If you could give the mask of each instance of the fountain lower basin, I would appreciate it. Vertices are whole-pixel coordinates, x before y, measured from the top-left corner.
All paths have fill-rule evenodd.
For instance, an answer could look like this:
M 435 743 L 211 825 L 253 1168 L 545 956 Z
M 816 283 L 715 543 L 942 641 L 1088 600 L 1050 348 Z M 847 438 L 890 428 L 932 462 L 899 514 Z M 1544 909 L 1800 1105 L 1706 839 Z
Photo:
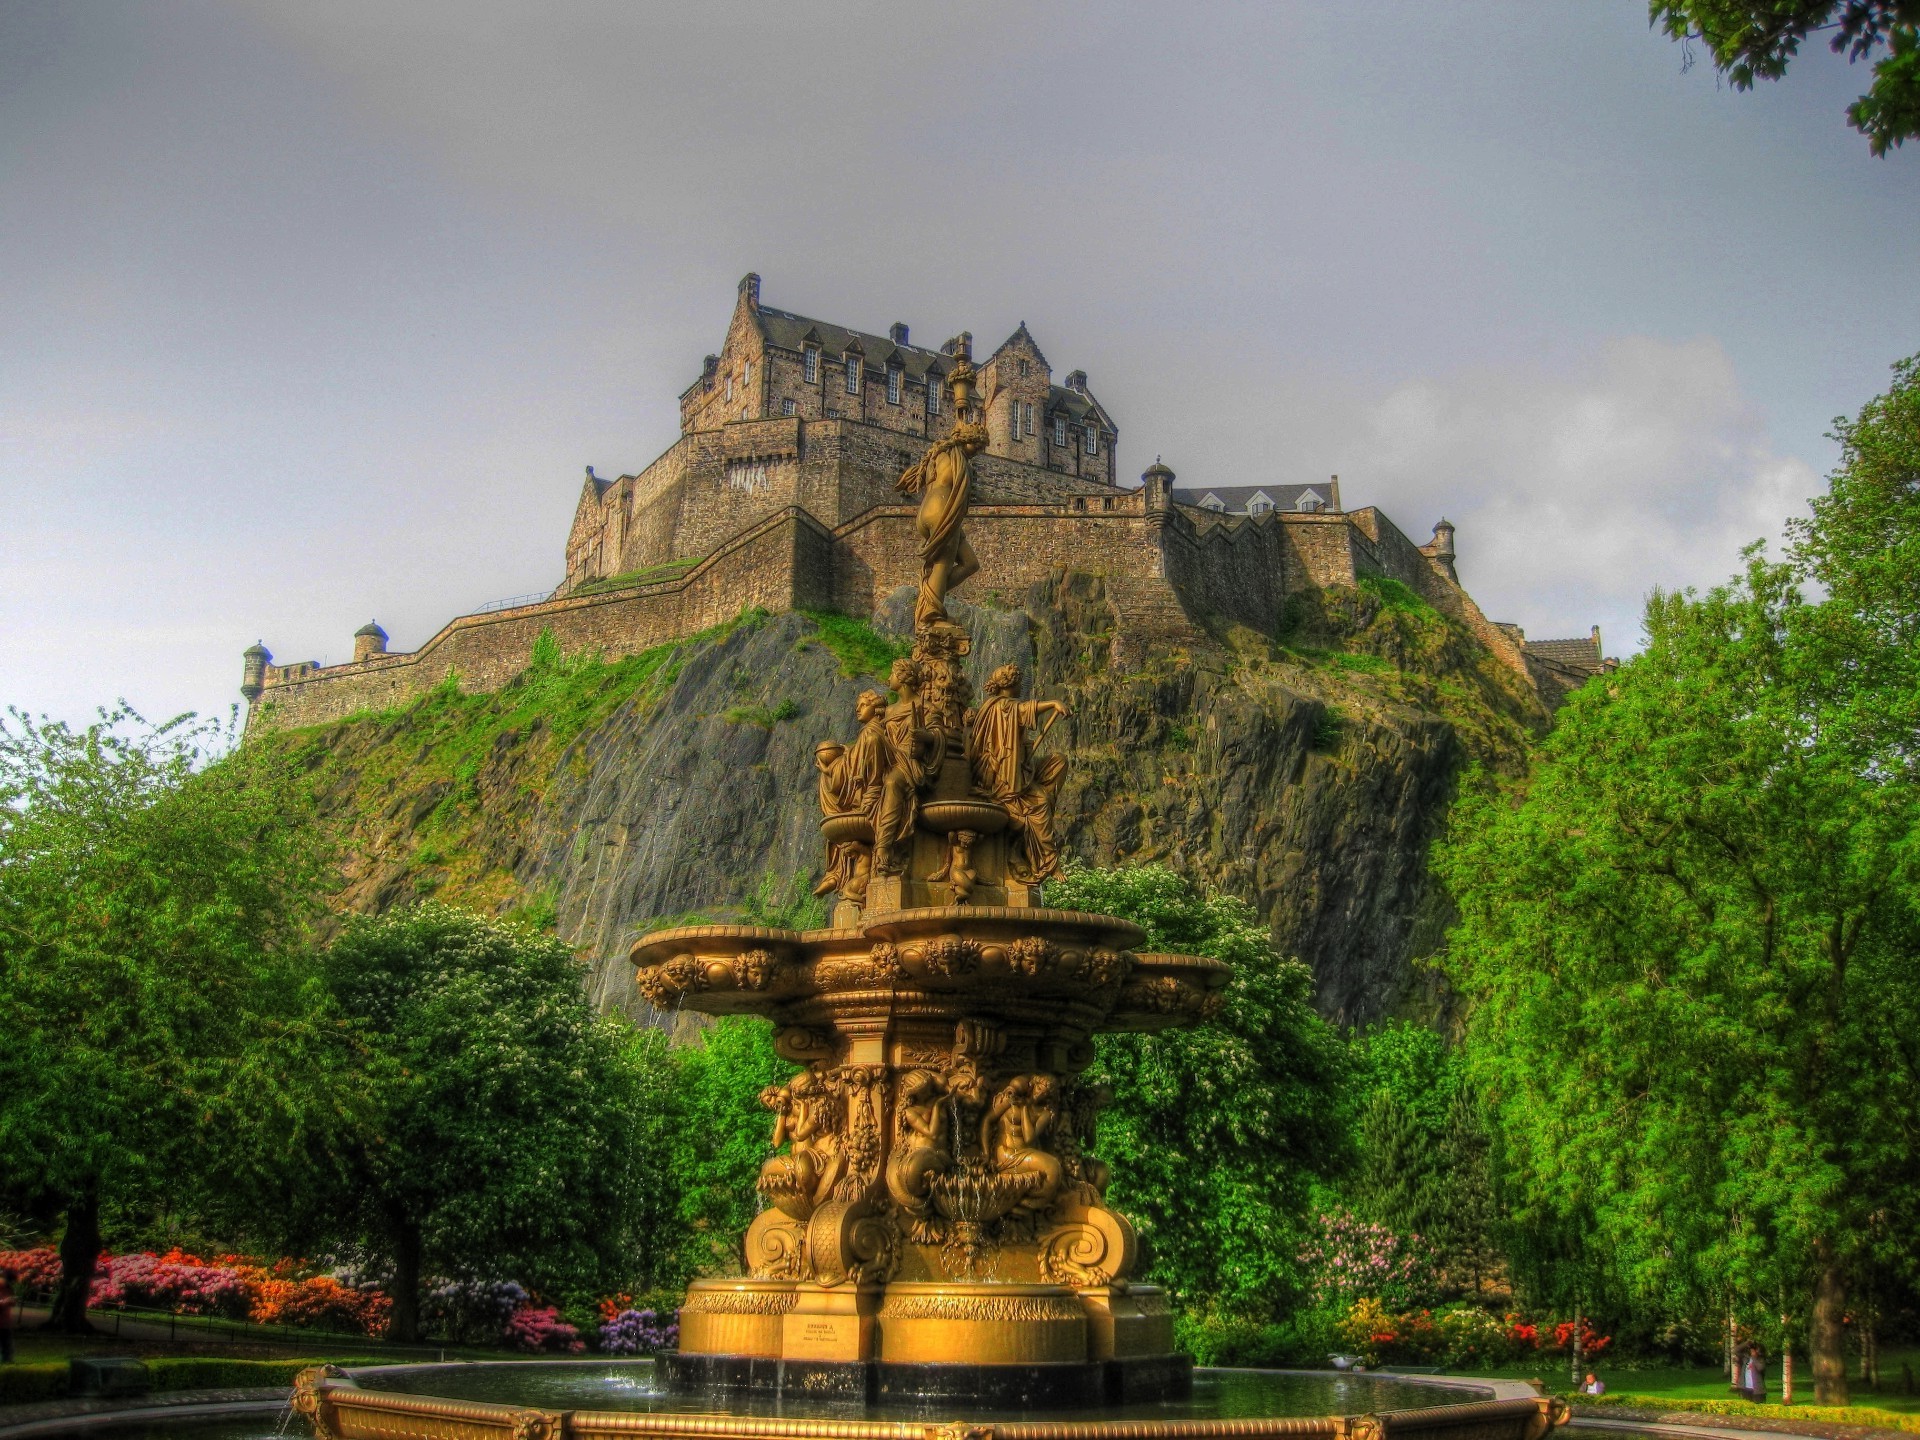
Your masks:
M 295 1406 L 312 1420 L 320 1440 L 585 1440 L 605 1436 L 705 1437 L 709 1440 L 1261 1440 L 1265 1437 L 1344 1440 L 1539 1440 L 1568 1417 L 1564 1402 L 1537 1395 L 1529 1385 L 1506 1381 L 1293 1371 L 1197 1370 L 1190 1395 L 1148 1403 L 1047 1412 L 917 1400 L 875 1404 L 790 1393 L 686 1393 L 667 1386 L 653 1361 L 626 1362 L 496 1363 L 384 1367 L 348 1373 L 316 1367 L 297 1382 Z

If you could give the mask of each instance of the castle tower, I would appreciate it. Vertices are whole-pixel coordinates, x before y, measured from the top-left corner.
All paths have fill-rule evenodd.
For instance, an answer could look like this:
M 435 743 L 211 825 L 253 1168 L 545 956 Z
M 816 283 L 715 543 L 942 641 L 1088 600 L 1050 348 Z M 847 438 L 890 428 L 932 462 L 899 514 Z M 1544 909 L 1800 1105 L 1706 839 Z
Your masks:
M 370 621 L 354 633 L 354 661 L 358 663 L 386 653 L 388 634 L 374 621 Z
M 1150 512 L 1165 511 L 1171 508 L 1173 487 L 1176 477 L 1175 472 L 1156 455 L 1156 460 L 1142 475 L 1146 509 Z
M 251 704 L 257 701 L 264 688 L 266 669 L 273 657 L 261 641 L 243 651 L 243 683 L 241 689 L 244 698 Z
M 1443 569 L 1449 580 L 1459 584 L 1455 564 L 1455 526 L 1443 516 L 1434 528 L 1432 540 L 1426 545 L 1419 547 L 1422 553 L 1434 561 Z

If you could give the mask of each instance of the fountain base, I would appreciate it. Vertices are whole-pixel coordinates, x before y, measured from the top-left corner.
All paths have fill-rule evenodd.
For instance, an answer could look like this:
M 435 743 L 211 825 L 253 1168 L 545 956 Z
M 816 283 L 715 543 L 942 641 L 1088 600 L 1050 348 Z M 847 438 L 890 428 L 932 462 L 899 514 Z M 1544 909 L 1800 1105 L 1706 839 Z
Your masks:
M 797 1360 L 758 1356 L 667 1353 L 658 1358 L 658 1374 L 668 1390 L 678 1394 L 758 1393 L 858 1402 L 863 1404 L 949 1402 L 1013 1411 L 1096 1407 L 1184 1398 L 1192 1389 L 1192 1360 L 1187 1355 L 1171 1354 L 1105 1360 L 991 1364 Z

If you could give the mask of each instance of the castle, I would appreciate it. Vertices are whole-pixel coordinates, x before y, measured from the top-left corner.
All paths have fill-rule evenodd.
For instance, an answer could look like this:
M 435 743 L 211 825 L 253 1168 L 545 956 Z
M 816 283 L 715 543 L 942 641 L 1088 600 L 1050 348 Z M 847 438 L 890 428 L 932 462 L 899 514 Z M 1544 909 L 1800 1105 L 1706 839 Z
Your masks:
M 764 306 L 758 275 L 743 278 L 725 340 L 680 398 L 681 436 L 641 473 L 607 480 L 588 469 L 565 548 L 565 580 L 544 600 L 456 617 L 413 653 L 391 652 L 377 623 L 356 631 L 351 662 L 276 664 L 263 644 L 245 651 L 243 681 L 252 726 L 299 727 L 399 705 L 455 675 L 468 690 L 494 690 L 525 668 L 538 635 L 548 630 L 563 649 L 626 655 L 718 625 L 748 607 L 832 610 L 861 617 L 921 571 L 912 508 L 894 483 L 956 420 L 942 382 L 960 358 L 974 359 L 966 333 L 928 349 L 897 322 L 884 338 Z M 1176 488 L 1174 471 L 1156 460 L 1136 486 L 1121 486 L 1116 471 L 1117 424 L 1077 369 L 1055 385 L 1050 364 L 1023 323 L 977 367 L 991 442 L 973 464 L 978 481 L 967 527 L 985 572 L 1012 594 L 1068 571 L 1099 575 L 1114 611 L 1116 662 L 1156 644 L 1204 644 L 1209 630 L 1235 623 L 1272 634 L 1290 592 L 1380 576 L 1398 580 L 1468 628 L 1552 704 L 1605 666 L 1597 629 L 1589 639 L 1529 643 L 1517 627 L 1490 623 L 1457 581 L 1453 526 L 1441 519 L 1427 544 L 1415 544 L 1377 508 L 1343 509 L 1337 482 Z

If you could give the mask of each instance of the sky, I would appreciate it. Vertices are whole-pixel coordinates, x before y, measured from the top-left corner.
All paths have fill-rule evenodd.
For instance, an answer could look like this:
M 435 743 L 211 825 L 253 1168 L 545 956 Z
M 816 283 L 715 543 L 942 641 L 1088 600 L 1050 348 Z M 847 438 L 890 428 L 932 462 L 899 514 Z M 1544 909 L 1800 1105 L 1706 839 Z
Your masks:
M 970 330 L 988 350 L 1024 319 L 1057 372 L 1080 368 L 1119 424 L 1123 476 L 1164 457 L 1185 486 L 1339 479 L 1347 506 L 1377 505 L 1418 542 L 1443 514 L 1456 524 L 1460 577 L 1488 613 L 1546 639 L 1602 630 L 1609 653 L 1632 653 L 1649 589 L 1714 585 L 1819 490 L 1836 457 L 1829 425 L 1887 387 L 1890 364 L 1920 347 L 1920 145 L 1875 160 L 1843 114 L 1868 77 L 1815 44 L 1779 82 L 1738 94 L 1648 25 L 1642 0 L 1372 0 L 1364 5 L 1097 3 L 566 3 L 0 3 L 0 702 L 77 721 L 122 696 L 150 718 L 235 704 L 243 647 L 262 638 L 280 660 L 343 660 L 369 617 L 410 650 L 459 612 L 555 586 L 583 470 L 637 472 L 676 438 L 678 396 L 722 339 L 741 275 L 760 272 L 766 304 L 873 331 L 903 319 L 920 339 Z

